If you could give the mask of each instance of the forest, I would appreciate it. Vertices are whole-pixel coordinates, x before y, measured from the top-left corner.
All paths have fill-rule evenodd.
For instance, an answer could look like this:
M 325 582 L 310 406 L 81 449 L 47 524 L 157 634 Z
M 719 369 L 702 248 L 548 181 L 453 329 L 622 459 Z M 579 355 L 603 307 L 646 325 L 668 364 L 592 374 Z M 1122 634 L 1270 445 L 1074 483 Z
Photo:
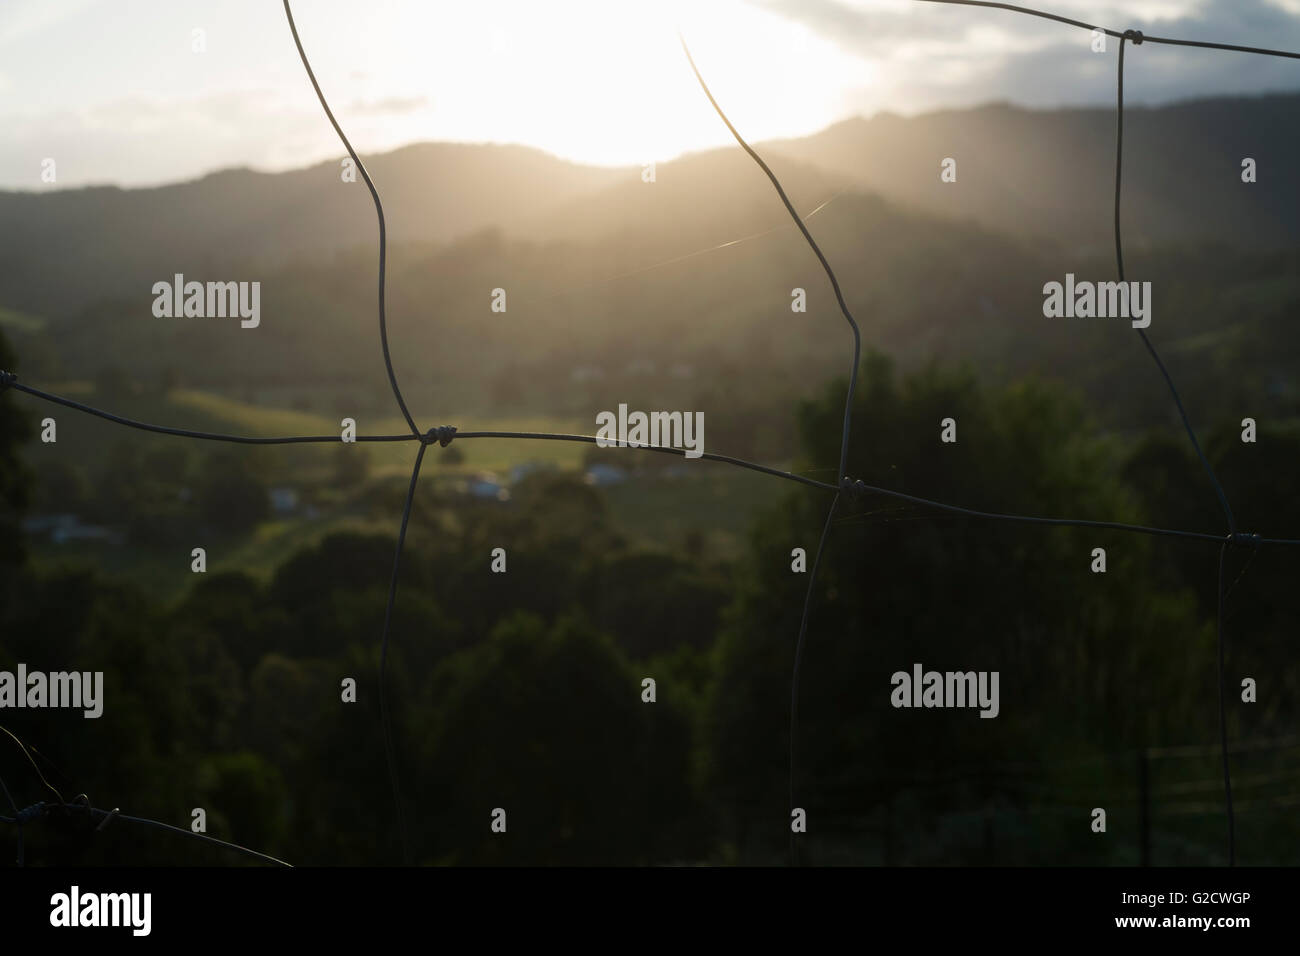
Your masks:
M 466 498 L 430 474 L 415 501 L 394 614 L 387 682 L 408 851 L 418 864 L 781 863 L 787 848 L 790 670 L 806 575 L 792 571 L 794 549 L 812 549 L 828 501 L 817 489 L 771 487 L 734 554 L 714 550 L 698 532 L 668 548 L 630 532 L 605 490 L 558 466 L 522 476 L 506 500 Z M 1223 851 L 1215 748 L 1214 544 L 1113 531 L 986 522 L 871 494 L 840 509 L 818 580 L 801 686 L 799 794 L 809 820 L 806 858 L 821 863 L 1025 863 L 1217 863 Z M 0 398 L 6 541 L 0 659 L 33 669 L 103 671 L 103 717 L 86 721 L 80 712 L 6 710 L 3 725 L 30 748 L 32 762 L 13 744 L 0 772 L 22 803 L 86 792 L 94 804 L 184 825 L 204 807 L 210 833 L 300 864 L 393 863 L 404 857 L 385 761 L 378 705 L 378 648 L 400 491 L 382 476 L 360 479 L 389 533 L 338 531 L 290 553 L 267 573 L 211 569 L 163 599 L 146 573 L 133 578 L 72 560 L 33 559 L 18 525 L 39 476 L 20 458 L 35 412 L 12 391 Z M 934 363 L 908 374 L 874 351 L 861 366 L 850 469 L 871 484 L 1004 513 L 1088 517 L 1202 531 L 1216 527 L 1215 503 L 1182 436 L 1167 428 L 1125 441 L 1101 428 L 1067 389 L 1033 379 L 989 386 L 970 369 Z M 1230 739 L 1258 745 L 1237 755 L 1239 854 L 1255 862 L 1294 863 L 1290 788 L 1296 776 L 1294 698 L 1300 674 L 1288 652 L 1296 601 L 1288 552 L 1230 553 Z M 1211 456 L 1247 527 L 1300 526 L 1286 463 L 1300 453 L 1300 431 L 1279 428 L 1256 447 L 1227 420 L 1207 440 Z M 74 814 L 27 833 L 31 863 L 233 863 L 220 850 L 118 825 L 99 832 Z M 939 670 L 998 671 L 1001 711 L 990 721 L 962 711 L 894 708 L 890 675 L 917 662 Z M 845 382 L 836 379 L 796 407 L 797 471 L 834 458 Z M 155 508 L 163 476 L 116 492 L 120 519 Z M 212 524 L 265 519 L 257 478 L 249 476 L 248 514 L 213 503 Z M 1110 839 L 1089 832 L 1088 812 L 1107 806 Z M 957 443 L 937 440 L 941 411 L 960 420 Z M 1246 675 L 1259 680 L 1259 702 L 1240 702 L 1234 689 Z M 591 453 L 627 462 L 642 451 L 616 447 Z M 505 839 L 488 828 L 496 808 L 509 814 Z M 489 569 L 493 547 L 509 553 L 505 574 Z M 1095 547 L 1107 553 L 1106 573 L 1092 571 Z M 339 692 L 345 678 L 356 681 L 355 704 Z M 1153 822 L 1139 834 L 1139 805 Z

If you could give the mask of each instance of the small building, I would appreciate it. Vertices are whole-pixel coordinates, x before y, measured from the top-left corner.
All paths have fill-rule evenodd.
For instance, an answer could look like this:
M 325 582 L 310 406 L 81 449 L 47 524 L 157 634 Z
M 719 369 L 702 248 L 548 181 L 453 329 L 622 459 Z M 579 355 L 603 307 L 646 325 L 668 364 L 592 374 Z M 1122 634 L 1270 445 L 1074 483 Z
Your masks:
M 104 526 L 83 524 L 76 515 L 67 513 L 45 515 L 37 515 L 26 518 L 20 523 L 23 532 L 34 537 L 47 534 L 51 543 L 60 545 L 70 541 L 102 541 L 115 544 L 122 542 L 122 534 Z
M 511 485 L 517 484 L 529 476 L 540 471 L 552 469 L 554 466 L 547 463 L 531 461 L 517 464 L 511 467 L 509 479 Z
M 488 473 L 482 473 L 470 479 L 466 485 L 466 492 L 471 496 L 476 498 L 506 501 L 510 499 L 510 492 L 497 479 L 495 475 Z
M 629 475 L 626 469 L 616 466 L 604 464 L 593 464 L 587 468 L 584 477 L 585 484 L 596 486 L 608 486 L 620 484 L 626 481 Z
M 290 515 L 297 511 L 299 500 L 297 491 L 291 487 L 283 486 L 270 488 L 268 493 L 272 510 L 279 515 Z

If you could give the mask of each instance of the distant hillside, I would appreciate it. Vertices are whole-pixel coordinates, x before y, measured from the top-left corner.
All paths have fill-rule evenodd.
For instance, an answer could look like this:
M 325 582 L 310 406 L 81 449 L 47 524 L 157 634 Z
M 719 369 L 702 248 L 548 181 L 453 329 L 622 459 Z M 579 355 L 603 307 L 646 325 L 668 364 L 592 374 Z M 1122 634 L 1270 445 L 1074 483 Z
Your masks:
M 150 283 L 179 272 L 199 278 L 251 278 L 292 261 L 373 242 L 377 227 L 365 185 L 341 183 L 338 162 L 278 174 L 232 169 L 189 182 L 148 189 L 91 188 L 41 193 L 0 193 L 0 306 L 44 317 L 69 314 L 99 299 L 129 296 L 143 302 Z M 1021 237 L 1049 236 L 1073 253 L 1103 253 L 1110 245 L 1116 120 L 1112 109 L 1029 110 L 998 105 L 903 118 L 887 114 L 847 121 L 807 138 L 761 144 L 805 212 L 845 185 L 946 218 L 973 220 L 985 229 Z M 655 184 L 642 183 L 640 167 L 612 169 L 572 164 L 527 147 L 423 143 L 366 159 L 383 197 L 391 240 L 444 242 L 492 227 L 519 238 L 593 240 L 616 236 L 632 267 L 664 237 L 678 242 L 725 241 L 782 218 L 766 183 L 740 151 L 731 146 L 659 165 Z M 1291 173 L 1300 163 L 1299 94 L 1214 100 L 1127 110 L 1124 221 L 1126 238 L 1135 250 L 1148 241 L 1217 239 L 1254 248 L 1300 243 L 1300 181 Z M 945 156 L 958 160 L 958 182 L 941 184 L 938 165 Z M 1239 164 L 1246 155 L 1258 162 L 1258 183 L 1242 184 Z
M 236 278 L 229 270 L 255 263 L 259 269 L 278 267 L 292 259 L 375 242 L 378 225 L 365 182 L 343 183 L 338 160 L 291 172 L 269 174 L 240 169 L 217 172 L 195 181 L 144 189 L 96 187 L 41 193 L 0 192 L 0 306 L 41 314 L 56 314 L 79 308 L 97 299 L 136 294 L 177 271 L 202 279 Z M 390 241 L 445 240 L 491 226 L 508 227 L 556 203 L 600 188 L 627 172 L 576 165 L 524 146 L 417 144 L 364 160 L 382 195 Z
M 767 149 L 847 177 L 860 187 L 941 215 L 970 218 L 991 229 L 1023 236 L 1049 235 L 1074 248 L 1099 249 L 1111 243 L 1117 126 L 1115 108 L 1027 110 L 1004 104 L 973 109 L 937 112 L 910 118 L 887 114 L 845 121 L 807 138 L 769 143 Z M 1300 238 L 1300 181 L 1292 172 L 1300 163 L 1300 94 L 1198 100 L 1157 108 L 1125 107 L 1124 216 L 1125 237 L 1134 242 L 1215 238 L 1250 246 L 1295 244 Z M 957 183 L 942 183 L 939 176 L 942 159 L 957 159 Z M 1241 162 L 1246 156 L 1257 160 L 1257 183 L 1243 184 Z
M 705 409 L 715 438 L 738 455 L 755 432 L 771 431 L 769 447 L 779 447 L 783 422 L 770 417 L 830 377 L 847 374 L 852 339 L 816 260 L 777 203 L 759 205 L 768 183 L 752 175 L 732 203 L 702 202 L 692 215 L 649 217 L 606 239 L 533 241 L 487 232 L 439 246 L 399 244 L 390 255 L 388 324 L 396 371 L 413 413 L 432 422 L 450 414 L 546 414 L 589 420 L 593 410 L 618 406 Z M 856 192 L 838 195 L 811 223 L 861 324 L 864 348 L 883 349 L 911 367 L 932 358 L 970 361 L 992 379 L 1008 380 L 1036 371 L 1089 393 L 1098 414 L 1121 429 L 1164 422 L 1174 413 L 1163 384 L 1127 321 L 1045 319 L 1041 286 L 1069 271 L 1095 279 L 1113 278 L 1113 250 L 1086 256 L 902 208 Z M 249 331 L 226 319 L 157 319 L 136 299 L 102 301 L 70 317 L 14 327 L 9 336 L 19 357 L 18 373 L 36 384 L 90 379 L 114 389 L 171 385 L 216 391 L 256 404 L 282 402 L 330 417 L 388 418 L 393 412 L 377 336 L 374 250 L 361 249 L 263 274 L 261 325 Z M 1300 306 L 1300 256 L 1223 247 L 1128 250 L 1128 274 L 1154 283 L 1152 336 L 1181 387 L 1190 415 L 1291 413 L 1300 411 L 1294 373 L 1300 354 L 1294 317 Z M 791 311 L 791 289 L 806 289 L 807 313 Z M 495 287 L 507 292 L 507 311 L 490 310 Z M 819 191 L 806 182 L 792 189 L 796 197 Z M 717 238 L 756 237 L 717 248 Z
M 714 150 L 659 164 L 652 184 L 636 169 L 586 169 L 522 148 L 438 145 L 409 148 L 371 160 L 390 226 L 388 313 L 394 366 L 416 417 L 433 420 L 446 414 L 545 414 L 580 420 L 621 403 L 707 410 L 712 434 L 737 454 L 783 448 L 793 402 L 829 377 L 846 374 L 851 338 L 819 266 L 761 173 L 739 149 Z M 18 356 L 17 372 L 34 383 L 94 382 L 103 398 L 177 387 L 214 391 L 258 405 L 270 402 L 328 416 L 389 416 L 393 411 L 377 337 L 375 222 L 364 184 L 342 185 L 334 163 L 276 176 L 237 171 L 154 190 L 94 189 L 0 198 L 22 221 L 0 237 L 0 321 Z M 1113 117 L 1103 110 L 1040 112 L 992 107 L 967 112 L 846 122 L 808 139 L 762 146 L 798 211 L 807 216 L 862 326 L 863 342 L 913 366 L 934 357 L 970 361 L 990 377 L 1047 374 L 1086 392 L 1103 419 L 1121 429 L 1169 421 L 1172 405 L 1145 352 L 1123 321 L 1044 319 L 1042 285 L 1072 272 L 1093 281 L 1113 279 Z M 1300 361 L 1300 242 L 1285 150 L 1297 135 L 1282 119 L 1300 98 L 1276 97 L 1133 112 L 1123 207 L 1128 278 L 1154 283 L 1151 332 L 1194 415 L 1300 414 L 1294 369 Z M 180 271 L 190 278 L 261 281 L 261 325 L 253 331 L 229 320 L 153 317 L 150 284 Z M 1260 183 L 1240 183 L 1237 151 L 1258 160 Z M 958 158 L 958 183 L 939 183 L 939 159 Z M 794 288 L 807 290 L 807 313 L 790 310 Z M 489 308 L 496 287 L 508 294 L 505 313 Z

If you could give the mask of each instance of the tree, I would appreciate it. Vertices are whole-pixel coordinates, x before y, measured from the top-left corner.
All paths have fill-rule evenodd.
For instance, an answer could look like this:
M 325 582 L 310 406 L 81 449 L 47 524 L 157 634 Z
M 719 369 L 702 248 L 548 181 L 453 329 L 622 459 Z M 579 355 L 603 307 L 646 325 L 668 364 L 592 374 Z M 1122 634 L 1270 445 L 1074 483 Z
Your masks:
M 852 860 L 878 859 L 880 816 L 896 805 L 912 805 L 919 829 L 933 834 L 996 799 L 1023 800 L 1027 778 L 1000 769 L 1185 738 L 1191 730 L 1213 735 L 1213 632 L 1187 591 L 1152 587 L 1156 551 L 1148 538 L 1112 532 L 976 520 L 875 495 L 841 501 L 814 587 L 799 687 L 796 804 L 808 810 L 814 842 L 830 840 Z M 1140 515 L 1134 496 L 1118 479 L 1116 457 L 1070 396 L 1035 381 L 987 390 L 969 372 L 931 367 L 900 381 L 885 358 L 870 354 L 864 363 L 855 404 L 848 473 L 870 484 L 990 512 L 1130 520 Z M 830 500 L 800 490 L 758 524 L 719 647 L 706 728 L 711 784 L 728 812 L 730 836 L 752 860 L 783 856 L 788 835 L 790 682 L 808 574 L 791 571 L 791 549 L 802 546 L 812 558 Z M 970 710 L 898 708 L 892 704 L 893 673 L 925 670 L 1000 673 L 1000 712 L 989 720 Z M 800 439 L 808 467 L 837 460 L 845 383 L 839 382 L 800 410 Z M 936 859 L 987 861 L 978 828 L 960 845 L 933 849 Z M 1063 850 L 1056 837 L 1040 827 L 1035 840 L 1017 840 L 1044 860 Z M 1104 547 L 1110 556 L 1106 575 L 1090 572 L 1092 548 Z M 940 421 L 947 416 L 958 420 L 958 443 L 940 442 Z M 933 844 L 928 835 L 910 842 L 917 862 Z M 1094 787 L 1104 778 L 1104 763 L 1094 766 Z
M 420 785 L 430 798 L 420 831 L 423 845 L 437 847 L 439 859 L 457 863 L 580 864 L 671 860 L 690 850 L 680 830 L 699 811 L 689 787 L 689 731 L 682 713 L 669 701 L 643 703 L 639 672 L 633 671 L 607 638 L 570 619 L 548 627 L 537 617 L 521 614 L 501 622 L 487 641 L 452 656 L 434 674 L 427 699 L 434 701 Z M 491 831 L 489 812 L 498 807 L 505 810 L 508 840 Z

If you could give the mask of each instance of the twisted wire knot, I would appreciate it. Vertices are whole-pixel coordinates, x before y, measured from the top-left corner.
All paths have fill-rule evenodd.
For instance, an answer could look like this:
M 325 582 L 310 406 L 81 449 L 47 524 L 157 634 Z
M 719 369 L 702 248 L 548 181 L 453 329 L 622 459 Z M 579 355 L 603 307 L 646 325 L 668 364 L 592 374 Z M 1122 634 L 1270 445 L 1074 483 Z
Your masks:
M 4 391 L 17 381 L 17 375 L 0 369 L 0 392 Z
M 850 496 L 855 497 L 861 496 L 868 493 L 868 488 L 865 482 L 861 480 L 855 480 L 845 475 L 840 482 L 840 491 Z
M 1235 545 L 1244 547 L 1257 548 L 1260 542 L 1261 535 L 1257 534 L 1236 532 L 1228 536 L 1229 543 Z
M 453 440 L 457 431 L 456 426 L 448 426 L 444 425 L 431 428 L 420 438 L 423 445 L 430 445 L 436 442 L 442 447 L 447 447 Z
M 1144 37 L 1141 31 L 1132 29 L 1124 31 L 1123 38 L 1128 40 L 1136 45 L 1140 45 L 1144 42 Z

